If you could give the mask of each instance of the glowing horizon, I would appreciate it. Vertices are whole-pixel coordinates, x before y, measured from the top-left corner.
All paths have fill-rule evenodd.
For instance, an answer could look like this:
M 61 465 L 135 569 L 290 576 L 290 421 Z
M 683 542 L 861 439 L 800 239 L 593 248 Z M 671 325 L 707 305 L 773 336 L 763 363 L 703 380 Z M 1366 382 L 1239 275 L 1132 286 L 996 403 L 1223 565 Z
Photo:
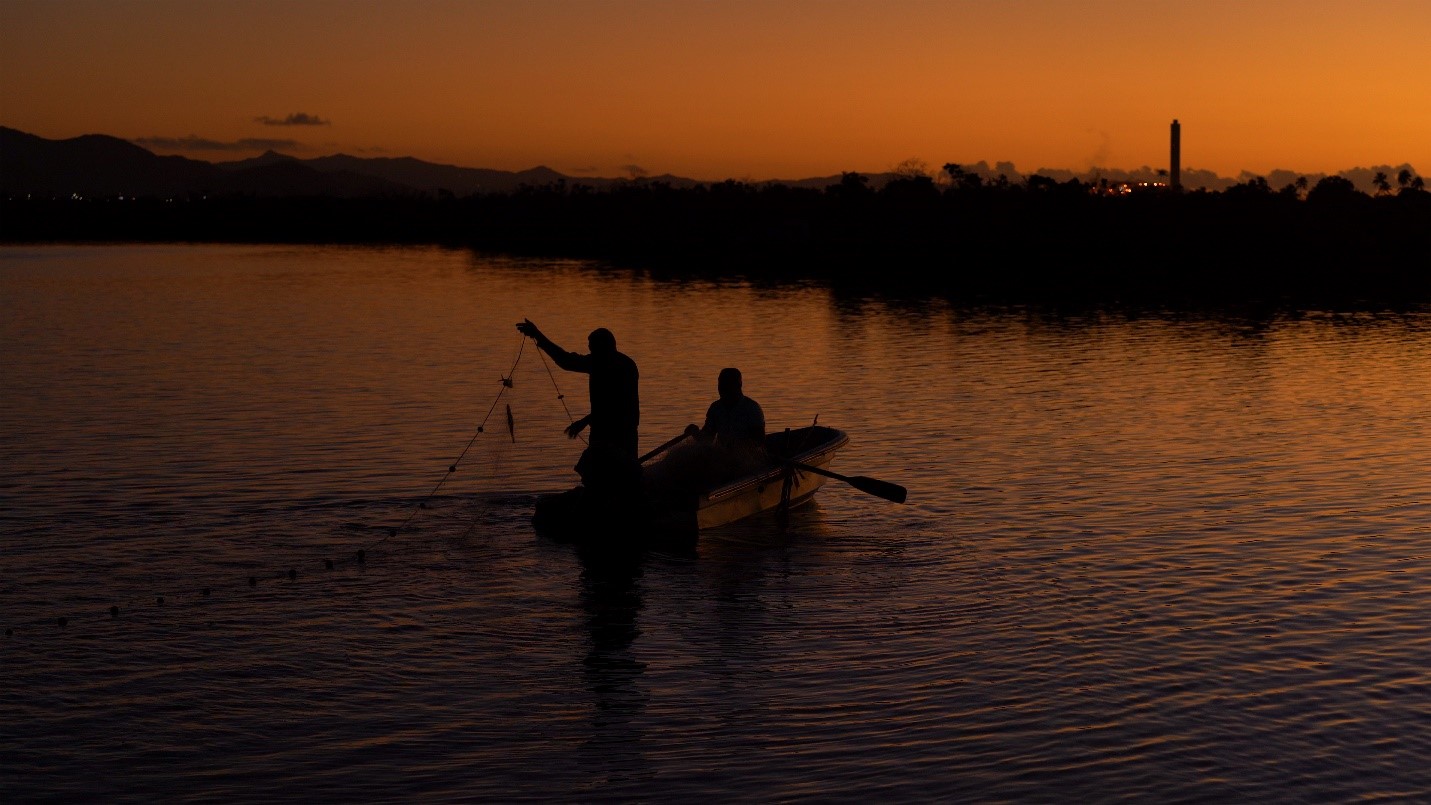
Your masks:
M 1309 174 L 1400 163 L 1431 172 L 1431 54 L 1406 39 L 1408 32 L 1431 29 L 1431 2 L 1391 0 L 1370 5 L 1327 1 L 1152 3 L 1114 0 L 1073 5 L 1049 0 L 1015 3 L 695 2 L 386 2 L 111 2 L 5 0 L 0 12 L 0 123 L 55 140 L 100 132 L 137 142 L 154 151 L 217 161 L 252 156 L 270 148 L 295 155 L 409 156 L 437 163 L 517 171 L 543 165 L 575 177 L 670 173 L 697 179 L 795 179 L 853 171 L 877 173 L 914 158 L 937 170 L 943 163 L 1012 163 L 1020 172 L 1167 167 L 1169 123 L 1181 120 L 1183 169 L 1232 177 L 1283 170 Z

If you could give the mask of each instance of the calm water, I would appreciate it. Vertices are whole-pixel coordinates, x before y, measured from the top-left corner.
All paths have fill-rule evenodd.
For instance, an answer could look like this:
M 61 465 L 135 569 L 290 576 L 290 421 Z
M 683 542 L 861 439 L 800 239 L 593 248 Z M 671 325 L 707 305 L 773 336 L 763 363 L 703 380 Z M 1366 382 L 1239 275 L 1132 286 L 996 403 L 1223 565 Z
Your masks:
M 0 249 L 0 628 L 0 800 L 461 800 L 950 801 L 1427 801 L 1431 784 L 1431 313 L 1309 313 L 1268 317 L 977 310 L 836 296 L 822 289 L 660 282 L 568 263 L 509 263 L 451 251 L 236 247 L 61 247 Z M 738 365 L 773 429 L 819 421 L 852 436 L 833 468 L 905 484 L 911 500 L 900 507 L 833 481 L 783 529 L 759 520 L 704 534 L 696 552 L 599 563 L 531 532 L 533 495 L 569 487 L 580 446 L 559 431 L 586 410 L 584 377 L 551 371 L 512 327 L 528 316 L 568 349 L 603 324 L 642 368 L 643 448 L 663 442 L 705 411 L 721 366 Z M 471 440 L 471 450 L 425 509 L 419 507 Z

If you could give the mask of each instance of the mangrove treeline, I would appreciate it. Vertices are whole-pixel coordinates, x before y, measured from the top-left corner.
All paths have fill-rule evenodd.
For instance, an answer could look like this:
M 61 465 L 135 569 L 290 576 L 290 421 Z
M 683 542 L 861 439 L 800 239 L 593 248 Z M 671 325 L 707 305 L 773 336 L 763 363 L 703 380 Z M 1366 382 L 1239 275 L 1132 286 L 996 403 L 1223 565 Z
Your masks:
M 634 181 L 604 190 L 560 183 L 505 193 L 371 198 L 233 196 L 179 199 L 7 199 L 0 222 L 0 237 L 9 242 L 232 242 L 436 244 L 514 255 L 597 259 L 672 276 L 737 276 L 758 280 L 810 279 L 880 289 L 992 296 L 1163 296 L 1229 298 L 1329 297 L 1431 300 L 1431 196 L 1419 179 L 1367 195 L 1341 177 L 1326 177 L 1313 186 L 1275 189 L 1258 179 L 1218 192 L 1131 187 L 1032 177 L 1020 183 L 986 180 L 948 165 L 952 181 L 941 184 L 923 174 L 896 179 L 875 190 L 857 173 L 822 189 L 728 181 L 691 187 Z

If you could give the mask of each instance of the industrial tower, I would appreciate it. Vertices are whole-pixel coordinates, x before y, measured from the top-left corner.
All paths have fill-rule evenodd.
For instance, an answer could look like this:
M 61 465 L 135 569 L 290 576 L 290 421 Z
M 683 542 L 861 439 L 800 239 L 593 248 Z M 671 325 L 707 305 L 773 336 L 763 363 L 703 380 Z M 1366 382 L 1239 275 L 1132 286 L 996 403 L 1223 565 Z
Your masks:
M 1175 118 L 1171 125 L 1170 181 L 1171 188 L 1176 191 L 1181 190 L 1180 169 L 1180 122 Z

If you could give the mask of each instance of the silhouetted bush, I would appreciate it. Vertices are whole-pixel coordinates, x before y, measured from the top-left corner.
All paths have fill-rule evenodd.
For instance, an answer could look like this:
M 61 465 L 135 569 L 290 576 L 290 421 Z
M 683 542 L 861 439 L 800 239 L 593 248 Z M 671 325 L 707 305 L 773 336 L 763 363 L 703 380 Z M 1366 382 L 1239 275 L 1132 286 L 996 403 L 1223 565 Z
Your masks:
M 1033 176 L 1023 183 L 987 182 L 961 171 L 944 187 L 925 176 L 898 177 L 876 192 L 856 173 L 822 190 L 776 184 L 756 185 L 732 181 L 680 189 L 660 182 L 627 182 L 608 190 L 564 184 L 462 198 L 221 198 L 165 200 L 5 200 L 0 235 L 6 241 L 185 241 L 440 244 L 521 255 L 590 258 L 671 276 L 732 276 L 759 280 L 818 279 L 848 288 L 899 289 L 964 296 L 1230 299 L 1283 297 L 1431 299 L 1431 194 L 1407 179 L 1399 192 L 1367 196 L 1339 177 L 1324 178 L 1301 199 L 1297 186 L 1275 191 L 1263 180 L 1251 180 L 1220 193 L 1155 191 L 1117 193 L 1104 186 Z

